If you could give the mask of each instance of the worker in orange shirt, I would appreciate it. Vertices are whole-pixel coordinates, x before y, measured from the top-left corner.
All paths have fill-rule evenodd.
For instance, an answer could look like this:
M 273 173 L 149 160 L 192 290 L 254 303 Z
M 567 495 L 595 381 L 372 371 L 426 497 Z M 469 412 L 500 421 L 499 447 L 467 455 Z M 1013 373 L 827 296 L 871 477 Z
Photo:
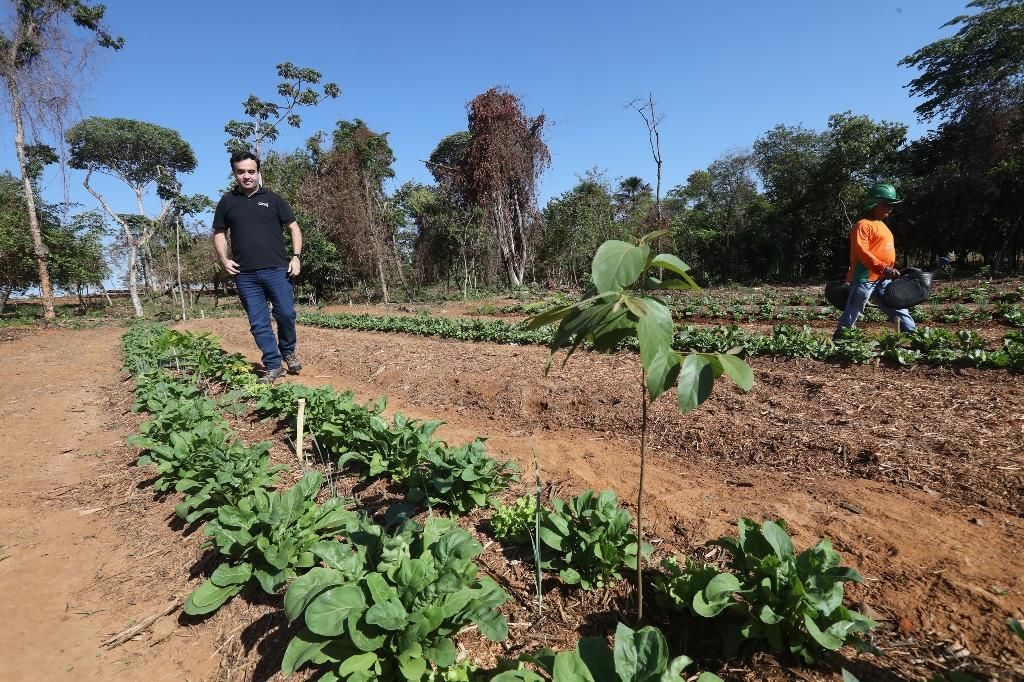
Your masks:
M 893 206 L 901 202 L 893 186 L 889 184 L 876 184 L 869 189 L 861 217 L 850 232 L 850 266 L 847 277 L 850 287 L 846 306 L 833 336 L 834 340 L 840 338 L 844 329 L 852 328 L 870 300 L 895 324 L 900 332 L 913 332 L 917 327 L 907 308 L 893 309 L 883 304 L 878 296 L 890 280 L 901 275 L 895 267 L 896 254 L 893 235 L 884 222 L 893 210 Z

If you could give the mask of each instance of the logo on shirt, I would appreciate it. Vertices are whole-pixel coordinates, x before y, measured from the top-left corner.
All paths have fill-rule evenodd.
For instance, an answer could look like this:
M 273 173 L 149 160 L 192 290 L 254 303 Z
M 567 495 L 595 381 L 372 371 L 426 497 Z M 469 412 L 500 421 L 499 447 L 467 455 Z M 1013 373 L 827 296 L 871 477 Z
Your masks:
M 258 202 L 259 207 L 260 206 L 267 207 L 269 208 L 270 206 L 268 202 Z

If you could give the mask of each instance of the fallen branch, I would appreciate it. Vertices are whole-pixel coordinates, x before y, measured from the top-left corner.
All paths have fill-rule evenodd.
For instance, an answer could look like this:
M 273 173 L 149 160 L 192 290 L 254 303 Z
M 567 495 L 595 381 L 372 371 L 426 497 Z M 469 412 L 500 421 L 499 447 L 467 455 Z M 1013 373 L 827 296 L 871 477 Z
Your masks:
M 130 640 L 146 630 L 161 618 L 174 612 L 180 608 L 183 603 L 181 599 L 175 597 L 173 601 L 163 610 L 156 614 L 149 616 L 133 626 L 129 627 L 105 641 L 100 645 L 112 649 Z

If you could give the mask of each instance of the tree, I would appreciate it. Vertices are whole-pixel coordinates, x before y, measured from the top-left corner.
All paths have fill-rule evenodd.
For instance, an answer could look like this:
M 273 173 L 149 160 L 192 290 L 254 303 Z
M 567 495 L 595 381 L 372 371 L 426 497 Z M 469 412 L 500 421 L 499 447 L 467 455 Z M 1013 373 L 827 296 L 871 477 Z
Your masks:
M 748 149 L 726 153 L 718 158 L 706 169 L 693 172 L 685 184 L 672 189 L 669 195 L 682 201 L 685 208 L 674 217 L 671 226 L 681 254 L 694 269 L 705 274 L 708 279 L 728 279 L 736 281 L 752 274 L 762 275 L 767 269 L 769 246 L 761 228 L 766 202 L 758 191 L 754 175 L 753 159 Z
M 117 224 L 121 226 L 128 251 L 128 284 L 135 315 L 140 318 L 144 313 L 138 293 L 137 274 L 139 250 L 146 247 L 155 230 L 168 216 L 176 200 L 181 200 L 179 174 L 192 172 L 197 164 L 191 147 L 176 131 L 154 124 L 130 119 L 91 117 L 80 122 L 67 131 L 66 139 L 70 147 L 70 165 L 74 168 L 87 170 L 83 185 Z M 136 195 L 138 214 L 130 217 L 116 212 L 90 184 L 91 175 L 96 171 L 113 176 L 129 186 Z M 155 219 L 148 218 L 144 206 L 144 195 L 154 186 L 163 207 Z
M 511 286 L 522 285 L 538 223 L 539 213 L 536 208 L 538 175 L 550 164 L 550 154 L 542 136 L 546 120 L 543 114 L 533 118 L 526 116 L 521 100 L 501 88 L 492 88 L 469 102 L 468 128 L 471 138 L 465 159 L 465 172 L 469 197 L 473 203 L 481 207 L 487 215 Z
M 898 173 L 900 153 L 906 134 L 906 125 L 883 121 L 876 122 L 867 117 L 845 112 L 830 117 L 827 131 L 817 132 L 800 126 L 788 127 L 780 124 L 756 140 L 753 146 L 753 158 L 771 208 L 765 215 L 766 227 L 772 238 L 772 275 L 788 279 L 820 276 L 842 266 L 848 257 L 847 236 L 853 220 L 857 217 L 866 186 L 876 181 L 892 179 Z
M 911 94 L 925 99 L 915 110 L 921 119 L 930 120 L 937 116 L 955 118 L 967 111 L 1002 105 L 1000 93 L 1015 92 L 1019 95 L 1024 84 L 1024 0 L 972 0 L 966 7 L 982 11 L 972 15 L 958 15 L 942 27 L 961 26 L 956 35 L 935 41 L 901 60 L 898 65 L 919 69 L 922 73 L 908 85 Z
M 1024 243 L 1024 208 L 1019 200 L 1024 188 L 1024 0 L 975 0 L 967 6 L 980 12 L 955 17 L 944 26 L 960 26 L 955 35 L 935 41 L 901 60 L 900 64 L 918 69 L 921 74 L 907 85 L 911 93 L 925 99 L 916 109 L 920 120 L 942 119 L 940 125 L 910 147 L 905 159 L 909 177 L 905 222 L 916 229 L 909 233 L 913 244 L 934 255 L 953 249 L 961 258 L 974 249 L 982 253 L 986 264 L 997 270 L 1004 267 L 1017 268 Z
M 31 236 L 24 228 L 26 212 L 26 204 L 21 181 L 7 172 L 0 176 L 0 312 L 2 312 L 11 294 L 16 291 L 22 291 L 33 286 L 38 282 L 39 272 L 33 250 L 33 241 Z
M 471 280 L 476 286 L 482 280 L 491 285 L 497 280 L 498 260 L 493 234 L 487 227 L 485 210 L 472 201 L 467 156 L 471 147 L 472 137 L 469 131 L 459 131 L 441 139 L 425 163 L 436 182 L 436 201 L 423 205 L 430 209 L 428 229 L 426 221 L 429 217 L 424 214 L 417 249 L 427 244 L 436 247 L 444 244 L 455 250 L 462 265 L 463 275 L 462 279 L 463 299 L 467 298 Z M 427 229 L 434 239 L 423 239 L 423 229 Z
M 613 197 L 615 201 L 616 220 L 634 235 L 639 235 L 647 232 L 651 222 L 650 218 L 654 204 L 654 195 L 651 185 L 638 176 L 631 176 L 620 180 Z
M 314 106 L 329 98 L 334 99 L 340 95 L 340 87 L 334 83 L 324 83 L 321 89 L 317 89 L 322 79 L 321 73 L 311 68 L 298 67 L 288 62 L 277 65 L 277 73 L 280 80 L 276 89 L 281 99 L 277 101 L 264 100 L 252 94 L 242 104 L 247 121 L 230 120 L 225 126 L 225 131 L 230 136 L 225 145 L 229 152 L 252 151 L 259 157 L 264 142 L 274 142 L 280 134 L 278 126 L 283 123 L 295 128 L 301 127 L 301 115 L 295 112 L 297 108 Z
M 586 274 L 593 256 L 600 244 L 609 239 L 628 237 L 628 230 L 615 220 L 615 206 L 607 183 L 599 173 L 591 171 L 571 190 L 550 201 L 544 209 L 544 230 L 538 253 L 538 269 L 546 276 L 578 286 L 581 282 L 581 275 Z
M 61 70 L 58 63 L 62 55 L 70 53 L 65 25 L 68 21 L 90 33 L 99 46 L 117 50 L 123 46 L 123 38 L 112 36 L 102 23 L 105 12 L 104 5 L 94 5 L 78 0 L 15 0 L 13 22 L 0 33 L 0 75 L 5 83 L 15 127 L 15 145 L 24 188 L 27 216 L 39 273 L 39 283 L 46 320 L 55 318 L 48 264 L 48 250 L 43 240 L 32 182 L 34 175 L 29 168 L 34 164 L 26 140 L 26 119 L 33 109 L 44 109 L 52 116 L 61 117 L 70 100 L 73 89 L 68 78 L 54 78 Z
M 387 140 L 387 133 L 375 133 L 360 119 L 352 121 L 339 121 L 333 135 L 331 149 L 317 153 L 317 171 L 305 178 L 299 193 L 301 206 L 323 226 L 326 235 L 346 257 L 351 270 L 363 278 L 376 274 L 385 303 L 390 301 L 388 286 L 389 275 L 396 267 L 399 278 L 404 280 L 403 266 L 395 241 L 395 229 L 405 219 L 385 194 L 384 181 L 394 176 L 394 156 Z
M 637 111 L 644 121 L 647 130 L 652 157 L 656 165 L 655 210 L 656 229 L 660 230 L 664 228 L 661 201 L 661 188 L 663 160 L 660 148 L 660 134 L 659 127 L 665 115 L 658 115 L 656 111 L 656 103 L 653 99 L 653 94 L 649 93 L 646 103 L 638 97 L 626 105 Z
M 297 282 L 298 286 L 311 286 L 315 300 L 322 300 L 337 287 L 345 272 L 345 257 L 331 240 L 321 221 L 306 203 L 303 187 L 315 188 L 319 186 L 320 163 L 324 152 L 322 148 L 322 132 L 308 139 L 303 148 L 287 153 L 269 152 L 261 165 L 261 174 L 265 185 L 282 195 L 296 212 L 296 218 L 303 230 L 302 270 Z M 286 241 L 290 239 L 290 234 L 286 234 Z
M 103 215 L 100 211 L 87 211 L 71 216 L 69 221 L 64 224 L 53 222 L 53 227 L 45 233 L 47 242 L 51 247 L 51 257 L 53 268 L 53 279 L 57 287 L 77 295 L 83 308 L 85 304 L 83 296 L 83 288 L 90 286 L 101 287 L 104 280 L 111 273 L 104 251 L 103 239 L 110 233 Z

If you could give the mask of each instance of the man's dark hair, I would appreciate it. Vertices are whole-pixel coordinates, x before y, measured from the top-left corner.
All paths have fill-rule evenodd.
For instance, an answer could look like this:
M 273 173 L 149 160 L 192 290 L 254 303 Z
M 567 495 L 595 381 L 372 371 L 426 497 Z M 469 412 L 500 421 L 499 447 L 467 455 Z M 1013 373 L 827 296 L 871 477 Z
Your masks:
M 230 165 L 233 172 L 235 163 L 245 160 L 251 160 L 255 161 L 258 172 L 260 169 L 260 160 L 255 154 L 250 151 L 242 151 L 233 153 L 230 158 Z

